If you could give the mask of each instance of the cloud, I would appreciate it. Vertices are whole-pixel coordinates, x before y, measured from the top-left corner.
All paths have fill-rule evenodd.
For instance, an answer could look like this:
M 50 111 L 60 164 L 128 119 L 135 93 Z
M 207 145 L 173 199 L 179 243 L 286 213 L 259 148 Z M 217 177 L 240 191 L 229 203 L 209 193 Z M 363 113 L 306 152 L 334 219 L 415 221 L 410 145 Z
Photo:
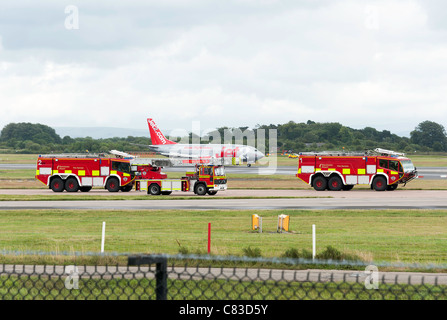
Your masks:
M 39 5 L 26 1 L 9 2 L 0 13 L 0 105 L 3 111 L 0 126 L 19 121 L 39 122 L 53 126 L 105 126 L 146 128 L 145 117 L 152 116 L 162 128 L 172 129 L 189 127 L 192 121 L 201 121 L 203 127 L 237 126 L 305 121 L 338 122 L 356 128 L 370 126 L 395 132 L 410 131 L 420 122 L 427 119 L 441 122 L 447 118 L 445 90 L 447 62 L 446 26 L 438 13 L 447 6 L 441 2 L 409 1 L 356 1 L 350 0 L 328 1 L 237 1 L 213 2 L 202 0 L 184 1 L 131 1 L 125 2 L 112 1 L 102 5 L 85 1 L 73 1 L 79 9 L 79 30 L 68 30 L 64 27 L 65 5 L 43 0 Z

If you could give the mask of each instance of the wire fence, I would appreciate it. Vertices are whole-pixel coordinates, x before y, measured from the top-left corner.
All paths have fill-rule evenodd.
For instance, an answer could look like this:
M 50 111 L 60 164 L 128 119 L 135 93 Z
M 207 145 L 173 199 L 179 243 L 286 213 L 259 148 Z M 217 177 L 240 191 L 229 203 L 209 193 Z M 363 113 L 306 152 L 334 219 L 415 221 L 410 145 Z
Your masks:
M 447 300 L 447 274 L 435 272 L 441 266 L 432 266 L 423 272 L 381 272 L 381 266 L 357 263 L 326 261 L 312 262 L 289 259 L 279 261 L 272 259 L 248 259 L 220 257 L 151 255 L 134 255 L 127 258 L 127 266 L 93 266 L 19 265 L 0 264 L 0 299 L 5 300 Z M 240 267 L 240 263 L 257 265 Z M 313 266 L 325 269 L 305 269 Z

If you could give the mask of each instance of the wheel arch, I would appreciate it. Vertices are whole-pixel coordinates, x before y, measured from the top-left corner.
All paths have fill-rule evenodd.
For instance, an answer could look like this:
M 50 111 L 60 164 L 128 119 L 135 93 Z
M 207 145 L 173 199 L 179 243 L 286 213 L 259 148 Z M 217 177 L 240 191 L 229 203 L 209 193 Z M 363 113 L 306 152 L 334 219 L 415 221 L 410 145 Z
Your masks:
M 121 181 L 121 177 L 118 175 L 113 174 L 108 176 L 107 176 L 105 180 L 104 179 L 103 187 L 105 188 L 107 184 L 108 180 L 110 180 L 112 178 L 117 178 L 118 180 L 119 185 L 121 188 L 122 184 Z

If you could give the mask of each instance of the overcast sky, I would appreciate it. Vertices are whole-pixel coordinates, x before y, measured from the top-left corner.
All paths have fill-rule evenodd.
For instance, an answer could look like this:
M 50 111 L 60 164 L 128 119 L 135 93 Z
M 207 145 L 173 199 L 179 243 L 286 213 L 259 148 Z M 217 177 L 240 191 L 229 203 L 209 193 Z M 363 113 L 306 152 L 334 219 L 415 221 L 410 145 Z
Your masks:
M 50 126 L 147 128 L 146 117 L 152 117 L 165 130 L 182 129 L 191 130 L 193 121 L 200 121 L 200 129 L 247 126 L 252 128 L 257 124 L 280 124 L 292 121 L 338 122 L 353 128 L 373 127 L 402 135 L 407 134 L 425 119 L 447 125 L 447 1 L 438 0 L 386 0 L 382 1 L 340 0 L 321 1 L 229 0 L 174 0 L 88 1 L 16 0 L 1 3 L 0 15 L 0 128 L 11 122 L 43 123 Z

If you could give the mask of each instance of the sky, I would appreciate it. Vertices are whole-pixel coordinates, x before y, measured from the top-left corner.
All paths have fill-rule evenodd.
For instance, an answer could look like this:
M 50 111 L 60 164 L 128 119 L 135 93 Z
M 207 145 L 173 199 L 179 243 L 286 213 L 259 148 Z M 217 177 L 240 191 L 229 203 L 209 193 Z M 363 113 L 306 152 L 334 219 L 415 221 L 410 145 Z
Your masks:
M 0 15 L 0 129 L 10 122 L 40 123 L 53 127 L 107 127 L 147 129 L 146 118 L 153 118 L 162 130 L 190 130 L 200 122 L 200 131 L 220 127 L 236 127 L 293 122 L 337 122 L 355 129 L 370 127 L 406 136 L 422 121 L 429 120 L 447 126 L 447 2 L 440 0 L 385 0 L 381 1 L 343 0 L 225 0 L 172 0 L 88 1 L 16 0 L 2 3 Z

